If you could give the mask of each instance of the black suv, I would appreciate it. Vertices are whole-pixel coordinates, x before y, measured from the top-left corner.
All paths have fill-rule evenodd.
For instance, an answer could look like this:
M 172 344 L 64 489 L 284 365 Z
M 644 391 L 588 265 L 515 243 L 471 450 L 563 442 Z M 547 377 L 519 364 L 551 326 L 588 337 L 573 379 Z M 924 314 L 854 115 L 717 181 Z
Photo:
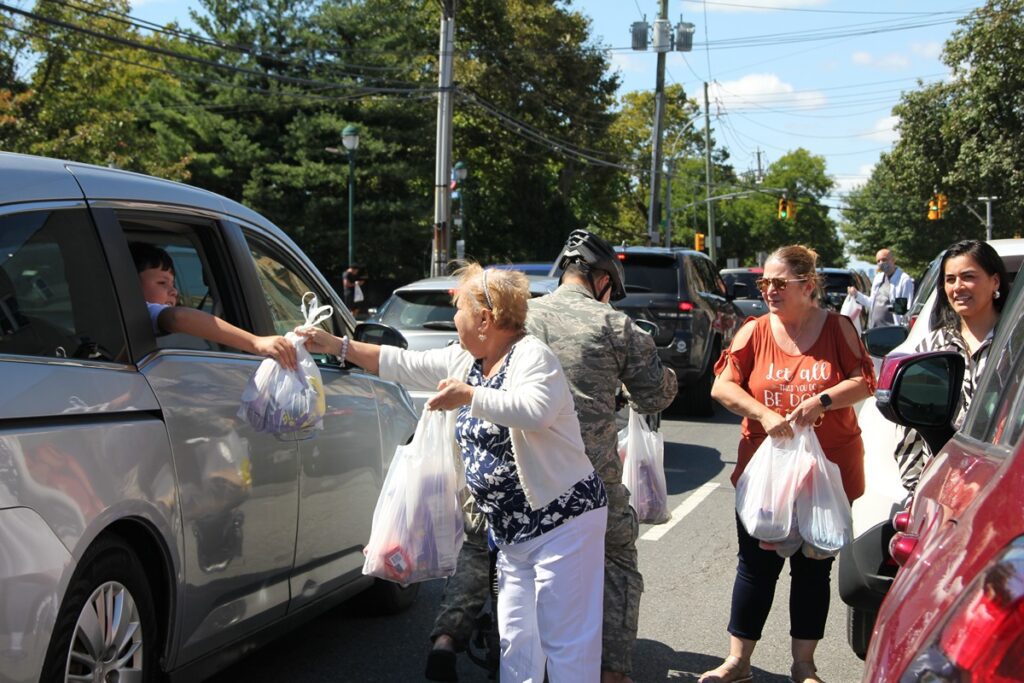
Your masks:
M 713 263 L 705 254 L 693 250 L 652 247 L 615 247 L 616 252 L 625 270 L 625 288 L 628 296 L 612 304 L 635 319 L 644 319 L 656 322 L 660 328 L 655 336 L 661 360 L 676 372 L 680 386 L 678 401 L 685 412 L 699 416 L 710 416 L 713 412 L 711 393 L 714 364 L 722 350 L 731 342 L 740 314 L 727 295 L 726 286 Z

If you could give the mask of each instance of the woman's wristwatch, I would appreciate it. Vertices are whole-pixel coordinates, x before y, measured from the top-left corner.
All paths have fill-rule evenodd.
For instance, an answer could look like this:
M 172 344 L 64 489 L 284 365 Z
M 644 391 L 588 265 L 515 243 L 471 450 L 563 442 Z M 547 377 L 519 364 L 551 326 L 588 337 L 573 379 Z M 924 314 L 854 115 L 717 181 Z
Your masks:
M 829 395 L 825 393 L 818 394 L 819 401 L 824 409 L 827 411 L 832 405 L 833 401 Z

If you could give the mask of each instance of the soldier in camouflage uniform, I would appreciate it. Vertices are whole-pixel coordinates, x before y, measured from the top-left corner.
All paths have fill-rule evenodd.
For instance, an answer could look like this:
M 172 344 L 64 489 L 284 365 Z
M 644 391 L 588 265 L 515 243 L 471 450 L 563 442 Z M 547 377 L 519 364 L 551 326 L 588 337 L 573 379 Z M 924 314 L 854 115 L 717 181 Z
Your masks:
M 615 395 L 621 383 L 625 385 L 632 406 L 641 414 L 657 413 L 669 405 L 679 389 L 675 373 L 662 365 L 652 337 L 635 326 L 629 317 L 607 304 L 625 296 L 623 269 L 612 248 L 602 239 L 584 230 L 575 230 L 569 237 L 558 264 L 564 271 L 559 288 L 552 294 L 530 301 L 526 331 L 546 342 L 559 359 L 571 385 L 586 451 L 605 484 L 609 500 L 605 552 L 605 584 L 602 665 L 602 681 L 627 681 L 632 668 L 632 651 L 636 637 L 643 580 L 638 569 L 636 543 L 639 528 L 636 513 L 629 504 L 630 493 L 622 483 L 622 464 L 618 454 Z
M 625 296 L 622 267 L 610 245 L 588 231 L 576 230 L 570 235 L 558 265 L 564 269 L 562 281 L 555 293 L 530 301 L 526 331 L 546 342 L 560 360 L 572 389 L 586 451 L 605 484 L 609 500 L 605 550 L 605 582 L 602 669 L 602 683 L 622 683 L 630 680 L 633 647 L 636 638 L 643 579 L 638 569 L 636 545 L 639 525 L 635 511 L 629 505 L 629 491 L 622 484 L 622 465 L 618 455 L 615 396 L 621 383 L 625 385 L 634 409 L 643 414 L 655 413 L 669 406 L 679 389 L 675 373 L 661 364 L 653 339 L 607 303 Z M 467 517 L 467 538 L 458 560 L 457 573 L 447 582 L 441 610 L 431 637 L 436 642 L 426 672 L 431 680 L 454 680 L 454 654 L 438 654 L 439 650 L 463 649 L 470 636 L 475 618 L 487 601 L 489 581 L 487 540 L 484 526 Z M 442 657 L 450 661 L 450 677 L 439 673 Z

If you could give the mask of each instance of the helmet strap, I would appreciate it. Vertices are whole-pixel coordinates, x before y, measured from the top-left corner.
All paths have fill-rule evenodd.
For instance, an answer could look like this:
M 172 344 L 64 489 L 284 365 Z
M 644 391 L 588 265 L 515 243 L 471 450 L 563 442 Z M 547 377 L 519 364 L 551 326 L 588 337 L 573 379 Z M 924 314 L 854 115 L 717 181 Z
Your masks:
M 612 285 L 610 275 L 607 282 L 600 292 L 597 291 L 594 276 L 594 271 L 588 268 L 586 274 L 591 291 L 597 301 L 602 302 L 605 294 L 610 290 Z

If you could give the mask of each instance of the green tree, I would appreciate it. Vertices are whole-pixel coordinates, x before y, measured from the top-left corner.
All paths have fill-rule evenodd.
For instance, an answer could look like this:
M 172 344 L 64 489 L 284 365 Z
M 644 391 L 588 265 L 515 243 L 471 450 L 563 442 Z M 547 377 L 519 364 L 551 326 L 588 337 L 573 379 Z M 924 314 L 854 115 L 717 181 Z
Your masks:
M 0 61 L 0 145 L 9 150 L 114 166 L 177 179 L 187 179 L 190 150 L 187 142 L 166 123 L 165 106 L 181 100 L 180 82 L 167 72 L 162 57 L 113 42 L 108 37 L 125 39 L 152 46 L 157 42 L 140 36 L 133 27 L 107 13 L 50 2 L 39 2 L 34 9 L 37 18 L 21 18 L 15 21 L 29 41 L 14 43 L 25 48 L 21 63 L 32 66 L 24 83 L 16 80 L 17 57 Z M 102 8 L 116 12 L 128 11 L 124 0 L 106 0 Z M 85 28 L 90 33 L 72 29 L 69 25 Z
M 866 184 L 852 193 L 844 211 L 844 230 L 854 254 L 867 259 L 883 246 L 893 248 L 901 262 L 912 271 L 923 267 L 944 247 L 961 238 L 984 238 L 986 229 L 974 212 L 984 213 L 977 196 L 999 196 L 993 207 L 994 237 L 1013 236 L 1024 217 L 1024 200 L 1016 190 L 1024 178 L 1024 55 L 1018 48 L 1024 39 L 1024 0 L 991 0 L 964 18 L 944 48 L 943 59 L 954 75 L 948 82 L 924 85 L 905 94 L 894 110 L 899 138 L 892 151 L 883 155 Z M 951 204 L 941 221 L 927 221 L 927 204 L 935 190 L 946 194 Z

